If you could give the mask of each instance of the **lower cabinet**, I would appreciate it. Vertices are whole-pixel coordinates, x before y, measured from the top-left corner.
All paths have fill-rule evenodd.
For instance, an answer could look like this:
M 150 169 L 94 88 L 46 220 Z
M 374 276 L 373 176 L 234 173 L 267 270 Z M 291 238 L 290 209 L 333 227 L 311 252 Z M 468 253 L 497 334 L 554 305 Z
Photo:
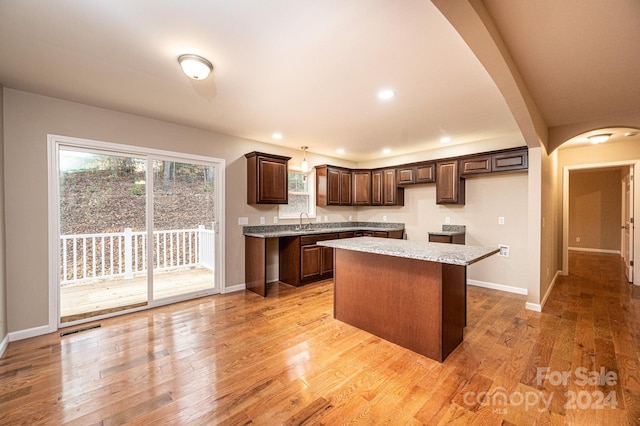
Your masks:
M 284 237 L 279 237 L 279 280 L 287 284 L 298 286 L 317 281 L 331 278 L 333 274 L 333 248 L 321 246 L 315 244 L 320 241 L 343 238 L 348 238 L 366 235 L 365 236 L 402 239 L 404 231 L 398 231 L 349 231 L 345 232 Z

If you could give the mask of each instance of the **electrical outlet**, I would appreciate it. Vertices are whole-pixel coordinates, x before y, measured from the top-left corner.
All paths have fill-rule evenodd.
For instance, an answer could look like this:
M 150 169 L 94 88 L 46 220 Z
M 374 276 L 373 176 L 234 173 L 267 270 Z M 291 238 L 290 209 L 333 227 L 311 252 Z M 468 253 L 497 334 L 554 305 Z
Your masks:
M 265 224 L 265 217 L 260 217 L 260 224 L 263 225 Z
M 328 222 L 328 217 L 326 214 L 324 217 L 324 222 Z
M 505 223 L 505 218 L 503 217 L 499 217 L 498 220 L 498 224 L 500 225 L 504 225 Z
M 383 222 L 387 222 L 387 216 L 385 215 L 383 215 Z
M 579 242 L 577 243 L 581 242 L 581 237 L 576 237 L 576 242 Z
M 278 223 L 278 216 L 274 216 L 273 219 L 273 223 L 276 224 Z
M 499 251 L 498 255 L 502 257 L 509 257 L 509 246 L 507 245 L 501 245 L 503 244 L 499 245 Z
M 248 225 L 249 221 L 248 222 L 248 217 L 238 217 L 238 225 Z
M 316 218 L 316 222 L 321 222 L 322 218 L 320 215 L 317 215 Z
M 353 220 L 352 217 L 353 219 L 352 215 L 349 215 L 349 219 L 347 220 L 352 221 Z
M 450 224 L 450 217 L 448 216 L 446 216 L 444 221 L 446 225 L 447 224 Z

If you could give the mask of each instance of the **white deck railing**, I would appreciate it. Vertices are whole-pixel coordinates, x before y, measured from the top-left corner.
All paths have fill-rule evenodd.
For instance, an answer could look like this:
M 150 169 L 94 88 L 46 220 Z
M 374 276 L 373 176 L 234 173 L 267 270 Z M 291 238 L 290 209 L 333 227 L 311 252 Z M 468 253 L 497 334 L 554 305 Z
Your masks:
M 60 284 L 65 284 L 114 278 L 119 277 L 127 279 L 147 273 L 147 232 L 133 232 L 129 227 L 122 232 L 112 233 L 65 235 L 60 236 L 61 252 L 61 269 Z M 214 270 L 214 252 L 215 232 L 201 225 L 196 229 L 171 230 L 153 231 L 153 271 L 163 271 L 201 267 Z

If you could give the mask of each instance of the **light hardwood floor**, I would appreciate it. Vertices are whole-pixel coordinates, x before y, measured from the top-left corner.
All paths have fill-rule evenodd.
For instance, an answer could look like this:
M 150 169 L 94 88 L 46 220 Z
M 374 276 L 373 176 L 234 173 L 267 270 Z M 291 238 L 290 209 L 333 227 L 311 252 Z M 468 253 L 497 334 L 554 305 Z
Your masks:
M 295 288 L 279 283 L 270 285 L 266 300 L 250 292 L 213 296 L 101 321 L 101 327 L 60 338 L 58 333 L 11 343 L 0 361 L 0 424 L 104 424 L 231 424 L 430 424 L 528 425 L 533 424 L 619 425 L 640 423 L 640 289 L 625 282 L 619 256 L 572 253 L 570 260 L 571 276 L 560 278 L 542 313 L 524 310 L 525 297 L 471 286 L 468 291 L 468 322 L 463 343 L 441 364 L 333 319 L 332 281 Z M 582 383 L 580 369 L 610 372 L 608 384 Z M 539 368 L 548 368 L 549 379 L 539 381 Z M 564 372 L 569 372 L 564 384 L 555 382 Z M 600 391 L 608 404 L 617 401 L 616 409 L 599 400 Z M 547 409 L 539 399 L 551 400 Z

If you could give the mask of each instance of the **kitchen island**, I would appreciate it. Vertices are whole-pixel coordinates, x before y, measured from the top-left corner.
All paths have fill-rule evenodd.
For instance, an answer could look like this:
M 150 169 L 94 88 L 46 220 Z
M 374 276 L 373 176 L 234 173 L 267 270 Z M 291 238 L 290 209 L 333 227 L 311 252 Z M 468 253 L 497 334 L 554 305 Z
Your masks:
M 334 248 L 334 318 L 364 330 L 384 339 L 441 362 L 462 342 L 466 316 L 466 267 L 500 251 L 496 248 L 401 240 L 386 240 L 365 237 L 340 240 L 320 241 L 318 245 Z

